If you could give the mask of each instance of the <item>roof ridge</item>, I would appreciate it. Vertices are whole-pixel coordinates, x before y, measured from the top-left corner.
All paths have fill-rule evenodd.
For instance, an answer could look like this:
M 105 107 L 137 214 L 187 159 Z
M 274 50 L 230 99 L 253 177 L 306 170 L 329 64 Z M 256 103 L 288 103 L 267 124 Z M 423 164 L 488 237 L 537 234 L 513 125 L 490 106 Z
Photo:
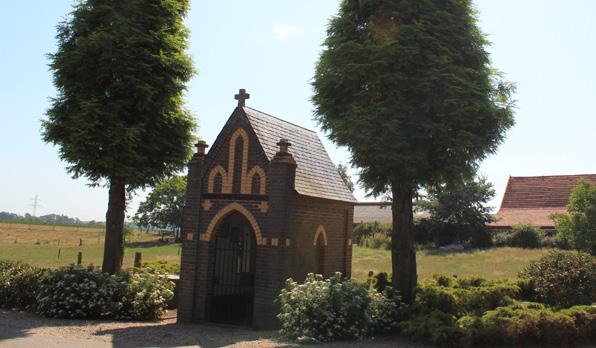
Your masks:
M 596 176 L 596 173 L 587 173 L 585 174 L 568 174 L 548 175 L 528 176 L 510 176 L 510 178 L 550 178 L 569 177 L 589 176 Z
M 302 129 L 311 133 L 314 133 L 315 135 L 319 135 L 318 134 L 317 132 L 307 128 L 288 121 L 283 119 L 267 113 L 253 108 L 252 107 L 244 106 L 243 108 L 251 110 L 280 121 Z

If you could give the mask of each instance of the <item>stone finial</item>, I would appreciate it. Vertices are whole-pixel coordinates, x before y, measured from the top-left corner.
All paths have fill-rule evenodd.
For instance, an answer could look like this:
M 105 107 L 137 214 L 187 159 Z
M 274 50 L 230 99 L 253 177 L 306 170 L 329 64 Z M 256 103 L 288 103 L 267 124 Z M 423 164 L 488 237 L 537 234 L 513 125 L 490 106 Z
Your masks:
M 245 100 L 250 98 L 250 94 L 246 93 L 246 90 L 244 89 L 239 89 L 239 93 L 235 95 L 234 99 L 238 100 L 238 107 L 244 107 L 245 105 Z
M 196 145 L 197 149 L 198 149 L 197 154 L 201 156 L 205 156 L 206 150 L 209 146 L 205 141 L 202 140 L 198 141 Z
M 287 153 L 289 152 L 288 149 L 291 145 L 291 144 L 288 140 L 288 139 L 283 138 L 276 144 L 280 147 L 279 152 L 282 153 Z

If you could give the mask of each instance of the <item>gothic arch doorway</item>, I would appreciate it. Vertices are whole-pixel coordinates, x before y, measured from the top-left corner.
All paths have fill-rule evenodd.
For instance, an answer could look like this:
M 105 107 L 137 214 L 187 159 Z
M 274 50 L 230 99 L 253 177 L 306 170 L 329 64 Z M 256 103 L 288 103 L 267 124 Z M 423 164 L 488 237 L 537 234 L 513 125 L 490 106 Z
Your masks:
M 233 212 L 219 223 L 214 235 L 214 249 L 211 284 L 210 320 L 214 322 L 239 325 L 251 325 L 253 314 L 254 288 L 256 249 L 256 241 L 255 234 L 248 220 L 241 213 Z

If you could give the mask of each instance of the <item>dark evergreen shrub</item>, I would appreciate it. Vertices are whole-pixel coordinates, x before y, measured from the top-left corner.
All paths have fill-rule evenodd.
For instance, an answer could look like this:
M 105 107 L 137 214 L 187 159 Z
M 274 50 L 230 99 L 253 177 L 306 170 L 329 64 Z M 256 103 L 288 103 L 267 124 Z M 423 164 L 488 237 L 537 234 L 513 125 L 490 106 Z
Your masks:
M 531 262 L 519 275 L 522 278 L 526 279 L 532 283 L 536 294 L 536 300 L 553 306 L 566 307 L 583 304 L 590 304 L 596 300 L 595 296 L 596 286 L 596 263 L 590 254 L 572 251 L 552 251 L 547 255 L 536 261 Z
M 541 244 L 539 236 L 539 229 L 532 225 L 529 224 L 525 225 L 520 225 L 513 227 L 510 237 L 509 244 L 511 246 L 525 248 L 540 248 Z
M 36 296 L 40 282 L 44 275 L 45 270 L 38 268 L 19 262 L 0 260 L 0 307 L 12 309 L 12 308 L 21 309 L 34 309 L 36 302 Z

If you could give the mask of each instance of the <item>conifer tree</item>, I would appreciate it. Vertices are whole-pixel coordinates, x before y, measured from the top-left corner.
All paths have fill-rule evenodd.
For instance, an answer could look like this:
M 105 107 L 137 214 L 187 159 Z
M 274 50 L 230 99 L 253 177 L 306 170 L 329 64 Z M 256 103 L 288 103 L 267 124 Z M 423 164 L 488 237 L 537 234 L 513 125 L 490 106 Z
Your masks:
M 186 52 L 188 32 L 183 23 L 183 19 L 189 9 L 189 0 L 85 0 L 77 3 L 67 19 L 58 25 L 57 51 L 49 56 L 57 93 L 42 124 L 44 141 L 58 145 L 60 158 L 69 164 L 67 170 L 75 177 L 86 177 L 92 185 L 109 185 L 109 199 L 106 217 L 106 231 L 102 271 L 112 273 L 121 268 L 123 255 L 123 227 L 127 192 L 151 184 L 182 169 L 191 153 L 192 133 L 196 125 L 190 113 L 182 107 L 185 84 L 193 74 L 192 62 Z
M 343 0 L 340 6 L 339 14 L 331 19 L 313 82 L 315 114 L 322 127 L 337 144 L 347 146 L 350 150 L 352 163 L 360 169 L 360 180 L 373 195 L 389 194 L 392 198 L 393 225 L 392 250 L 393 284 L 407 302 L 412 301 L 417 280 L 414 241 L 412 201 L 420 187 L 445 183 L 471 176 L 482 159 L 496 151 L 506 132 L 513 124 L 513 86 L 500 78 L 491 67 L 486 49 L 488 42 L 479 29 L 471 0 Z

